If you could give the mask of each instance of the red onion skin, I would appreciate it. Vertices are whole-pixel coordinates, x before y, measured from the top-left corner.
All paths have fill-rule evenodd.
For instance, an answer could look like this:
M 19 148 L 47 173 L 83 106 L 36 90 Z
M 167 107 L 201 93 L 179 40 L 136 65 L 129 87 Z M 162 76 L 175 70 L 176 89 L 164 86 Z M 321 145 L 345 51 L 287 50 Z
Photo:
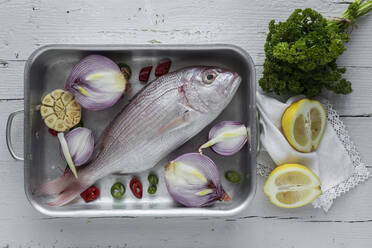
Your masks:
M 235 154 L 241 150 L 247 141 L 247 137 L 245 137 L 236 147 L 226 148 L 226 146 L 224 146 L 223 142 L 215 144 L 210 148 L 216 153 L 223 156 L 231 156 Z M 227 125 L 236 126 L 243 126 L 245 125 L 241 122 L 237 121 L 222 121 L 213 126 L 210 131 L 208 137 L 209 140 L 215 137 L 215 134 L 217 130 Z
M 84 131 L 88 131 L 89 130 L 90 133 L 87 140 L 88 144 L 86 144 L 90 147 L 91 147 L 90 151 L 85 153 L 84 155 L 78 158 L 77 159 L 75 154 L 70 154 L 74 163 L 75 166 L 77 167 L 82 165 L 89 161 L 93 153 L 94 147 L 94 139 L 92 131 L 88 129 L 87 128 L 79 127 L 78 127 L 65 134 L 65 138 L 68 145 L 71 141 L 72 143 L 72 139 L 76 138 L 76 135 L 79 135 L 79 131 L 80 133 L 82 129 L 87 129 Z M 61 151 L 62 158 L 64 158 L 63 154 Z
M 165 180 L 168 191 L 174 200 L 180 203 L 185 206 L 190 207 L 199 207 L 208 206 L 214 204 L 217 200 L 221 201 L 227 199 L 226 194 L 222 187 L 218 170 L 216 166 L 212 160 L 208 157 L 199 153 L 188 153 L 180 156 L 171 162 L 187 161 L 189 166 L 191 166 L 197 169 L 205 176 L 208 182 L 204 185 L 194 185 L 188 186 L 186 190 L 182 190 L 181 186 L 177 187 L 173 186 L 165 177 Z M 194 193 L 200 191 L 204 189 L 210 189 L 214 192 L 203 196 L 198 196 Z
M 121 97 L 125 88 L 125 84 L 123 91 L 119 92 L 101 93 L 106 95 L 107 99 L 103 101 L 104 97 L 97 98 L 95 101 L 83 95 L 76 87 L 81 85 L 89 88 L 89 83 L 85 82 L 85 77 L 90 74 L 99 71 L 113 71 L 117 72 L 121 74 L 120 69 L 117 64 L 110 59 L 106 57 L 99 55 L 89 55 L 81 60 L 75 65 L 66 82 L 65 89 L 72 93 L 80 105 L 84 108 L 95 111 L 102 110 L 106 109 L 114 105 Z

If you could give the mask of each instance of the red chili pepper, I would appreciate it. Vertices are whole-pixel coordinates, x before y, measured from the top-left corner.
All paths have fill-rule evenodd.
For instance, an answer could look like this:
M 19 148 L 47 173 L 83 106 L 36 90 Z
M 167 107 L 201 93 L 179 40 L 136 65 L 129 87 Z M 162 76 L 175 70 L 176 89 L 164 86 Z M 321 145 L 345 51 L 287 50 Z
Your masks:
M 50 128 L 49 127 L 48 132 L 54 136 L 57 136 L 58 134 L 58 132 Z
M 97 187 L 93 185 L 80 194 L 80 195 L 85 201 L 86 202 L 90 202 L 96 199 L 100 196 L 100 192 L 98 188 Z
M 153 66 L 147 66 L 149 67 L 145 67 L 140 70 L 139 77 L 139 81 L 143 82 L 147 82 L 149 79 L 150 74 Z
M 171 60 L 168 60 L 164 61 L 158 64 L 155 70 L 155 76 L 158 77 L 168 73 L 170 69 L 171 65 Z
M 130 188 L 134 196 L 140 199 L 142 198 L 142 194 L 143 190 L 141 182 L 135 177 L 133 177 L 130 182 Z

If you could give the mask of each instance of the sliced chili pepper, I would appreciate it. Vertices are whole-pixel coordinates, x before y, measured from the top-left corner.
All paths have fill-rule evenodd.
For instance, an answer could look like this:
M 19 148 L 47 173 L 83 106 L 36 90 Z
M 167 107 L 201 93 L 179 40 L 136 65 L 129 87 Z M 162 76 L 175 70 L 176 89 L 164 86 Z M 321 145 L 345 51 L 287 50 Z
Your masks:
M 141 182 L 135 177 L 133 177 L 130 182 L 130 188 L 134 196 L 140 199 L 142 198 L 143 188 Z
M 151 186 L 152 185 L 157 185 L 159 181 L 158 177 L 154 174 L 150 174 L 149 173 L 148 180 Z
M 147 66 L 149 67 L 145 67 L 140 70 L 139 77 L 139 81 L 144 82 L 148 82 L 151 71 L 153 66 Z
M 100 192 L 98 188 L 97 187 L 93 185 L 80 194 L 80 195 L 85 201 L 86 202 L 90 202 L 96 199 L 100 196 Z
M 230 170 L 225 173 L 225 178 L 229 181 L 233 183 L 239 183 L 241 181 L 241 177 L 239 173 L 235 171 L 231 170 Z
M 58 134 L 58 132 L 50 128 L 49 127 L 48 132 L 54 136 L 57 136 Z
M 157 186 L 155 185 L 150 185 L 148 189 L 148 193 L 152 195 L 156 193 L 157 190 Z
M 110 191 L 113 198 L 117 199 L 121 199 L 125 193 L 125 186 L 120 182 L 115 182 L 117 183 L 113 184 Z
M 162 76 L 163 75 L 168 73 L 170 69 L 172 61 L 168 59 L 158 64 L 155 70 L 155 76 L 158 77 Z

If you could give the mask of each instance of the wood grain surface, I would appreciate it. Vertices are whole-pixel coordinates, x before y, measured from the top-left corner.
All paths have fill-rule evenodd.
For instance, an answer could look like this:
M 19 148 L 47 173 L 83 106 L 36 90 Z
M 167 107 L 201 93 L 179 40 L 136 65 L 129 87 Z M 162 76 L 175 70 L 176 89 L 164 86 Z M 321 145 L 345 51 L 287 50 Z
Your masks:
M 251 206 L 239 216 L 232 218 L 73 218 L 52 218 L 41 215 L 32 208 L 25 197 L 23 186 L 23 163 L 12 160 L 5 143 L 5 123 L 10 112 L 23 108 L 23 69 L 28 56 L 38 47 L 48 44 L 139 44 L 162 43 L 172 44 L 191 43 L 231 43 L 242 47 L 250 53 L 255 63 L 258 76 L 262 71 L 264 56 L 263 48 L 266 36 L 268 22 L 272 19 L 283 20 L 296 8 L 315 8 L 326 16 L 338 16 L 347 6 L 346 1 L 330 0 L 205 0 L 176 1 L 162 0 L 124 0 L 66 0 L 62 1 L 32 0 L 0 0 L 0 131 L 0 176 L 0 248 L 19 247 L 231 247 L 285 247 L 354 247 L 372 247 L 372 179 L 337 199 L 328 213 L 310 206 L 291 210 L 279 209 L 271 204 L 261 191 L 264 179 L 259 177 L 256 196 Z M 372 166 L 372 14 L 358 20 L 358 29 L 354 30 L 346 52 L 339 58 L 339 64 L 348 67 L 346 77 L 353 82 L 353 93 L 346 96 L 324 95 L 329 98 L 341 115 L 364 160 Z M 23 143 L 23 118 L 16 118 L 13 129 L 13 138 L 16 151 L 21 154 Z

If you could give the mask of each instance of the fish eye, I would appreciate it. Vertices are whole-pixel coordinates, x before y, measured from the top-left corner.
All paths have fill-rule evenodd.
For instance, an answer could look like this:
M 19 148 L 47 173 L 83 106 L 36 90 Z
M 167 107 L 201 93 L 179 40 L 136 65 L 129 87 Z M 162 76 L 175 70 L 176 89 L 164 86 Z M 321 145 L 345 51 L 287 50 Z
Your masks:
M 216 79 L 217 75 L 215 72 L 211 71 L 206 71 L 208 72 L 205 72 L 203 79 L 203 81 L 204 83 L 209 84 L 214 83 L 212 82 Z

